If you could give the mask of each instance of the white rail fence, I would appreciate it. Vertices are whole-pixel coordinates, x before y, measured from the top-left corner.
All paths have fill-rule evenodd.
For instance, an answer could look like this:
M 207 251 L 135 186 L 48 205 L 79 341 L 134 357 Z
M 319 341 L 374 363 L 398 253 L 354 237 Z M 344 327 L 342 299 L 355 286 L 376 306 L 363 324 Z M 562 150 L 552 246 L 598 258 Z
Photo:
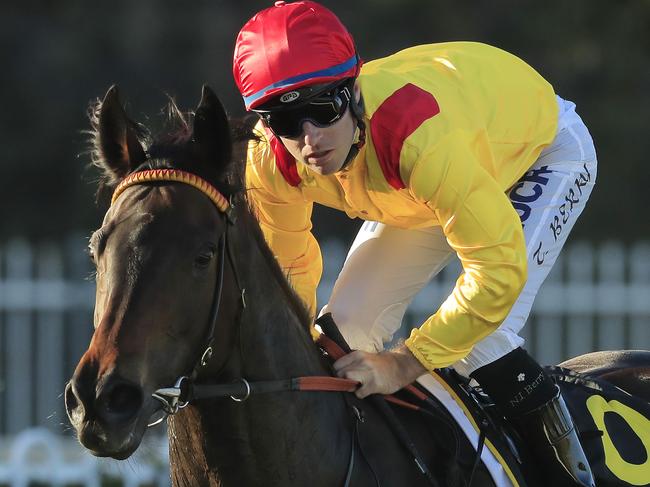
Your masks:
M 159 438 L 154 443 L 150 441 L 126 462 L 96 458 L 83 451 L 72 438 L 54 434 L 51 430 L 43 427 L 37 427 L 24 430 L 14 437 L 5 437 L 0 439 L 0 485 L 12 487 L 28 487 L 33 485 L 58 487 L 71 486 L 98 487 L 102 486 L 145 487 L 167 487 L 171 486 L 166 442 Z
M 13 438 L 27 428 L 38 426 L 62 434 L 67 423 L 61 398 L 65 384 L 92 335 L 92 309 L 94 305 L 94 285 L 88 278 L 92 268 L 84 252 L 86 238 L 78 236 L 61 243 L 31 244 L 25 240 L 15 239 L 0 245 L 0 439 Z M 590 351 L 622 348 L 650 349 L 650 241 L 629 245 L 613 242 L 596 245 L 579 242 L 568 245 L 538 296 L 531 318 L 524 331 L 528 349 L 543 363 L 555 363 L 572 356 Z M 458 263 L 451 262 L 413 301 L 400 334 L 404 336 L 436 309 L 452 288 L 460 270 Z M 325 269 L 319 293 L 321 304 L 326 300 L 347 251 L 338 241 L 323 242 Z M 0 468 L 6 463 L 0 454 Z

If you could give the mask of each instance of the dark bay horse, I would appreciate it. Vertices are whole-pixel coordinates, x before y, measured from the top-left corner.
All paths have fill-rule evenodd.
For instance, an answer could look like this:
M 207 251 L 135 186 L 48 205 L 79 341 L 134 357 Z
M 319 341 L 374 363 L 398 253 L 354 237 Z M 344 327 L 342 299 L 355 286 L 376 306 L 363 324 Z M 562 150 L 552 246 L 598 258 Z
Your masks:
M 177 112 L 177 130 L 152 141 L 143 127 L 128 118 L 113 87 L 92 112 L 94 162 L 105 173 L 101 184 L 116 193 L 100 227 L 91 237 L 89 248 L 98 273 L 93 337 L 65 391 L 66 410 L 82 444 L 95 455 L 126 459 L 137 449 L 152 418 L 163 408 L 174 415 L 168 417 L 171 470 L 174 486 L 368 486 L 467 485 L 474 457 L 469 443 L 455 424 L 440 417 L 440 427 L 422 426 L 418 415 L 406 411 L 402 418 L 430 469 L 433 480 L 427 480 L 375 408 L 347 393 L 285 390 L 266 394 L 251 394 L 250 384 L 296 377 L 332 375 L 329 363 L 314 344 L 310 332 L 310 318 L 267 247 L 243 190 L 242 161 L 233 156 L 233 140 L 243 143 L 254 136 L 249 128 L 231 128 L 222 105 L 206 86 L 191 122 Z M 183 404 L 187 382 L 178 382 L 180 377 L 189 377 L 194 384 L 221 383 L 224 390 L 239 390 L 233 398 L 202 398 Z M 482 464 L 473 474 L 472 487 L 495 485 Z M 600 362 L 586 359 L 581 366 L 596 368 Z

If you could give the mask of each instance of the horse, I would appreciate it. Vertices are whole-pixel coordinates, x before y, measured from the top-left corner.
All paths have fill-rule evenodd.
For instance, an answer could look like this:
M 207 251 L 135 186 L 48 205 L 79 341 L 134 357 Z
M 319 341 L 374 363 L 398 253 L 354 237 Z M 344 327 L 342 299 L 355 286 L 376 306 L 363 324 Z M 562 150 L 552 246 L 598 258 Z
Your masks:
M 92 160 L 103 172 L 100 188 L 115 191 L 100 228 L 90 237 L 89 252 L 96 267 L 95 331 L 65 390 L 65 408 L 81 444 L 96 456 L 126 459 L 137 449 L 154 416 L 164 412 L 167 416 L 172 481 L 174 486 L 343 486 L 496 485 L 457 425 L 440 411 L 423 426 L 421 415 L 406 409 L 399 415 L 426 466 L 417 468 L 414 457 L 384 417 L 379 406 L 350 394 L 355 385 L 339 384 L 301 389 L 299 379 L 332 377 L 331 362 L 312 339 L 310 315 L 293 290 L 265 242 L 244 188 L 241 148 L 256 137 L 250 125 L 230 121 L 215 93 L 206 86 L 192 118 L 171 106 L 176 129 L 153 139 L 145 127 L 128 118 L 115 86 L 91 109 Z M 621 375 L 636 388 L 648 374 L 650 359 L 634 356 L 635 373 Z M 620 372 L 614 356 L 582 360 L 580 367 Z M 529 474 L 526 485 L 536 485 L 535 474 Z

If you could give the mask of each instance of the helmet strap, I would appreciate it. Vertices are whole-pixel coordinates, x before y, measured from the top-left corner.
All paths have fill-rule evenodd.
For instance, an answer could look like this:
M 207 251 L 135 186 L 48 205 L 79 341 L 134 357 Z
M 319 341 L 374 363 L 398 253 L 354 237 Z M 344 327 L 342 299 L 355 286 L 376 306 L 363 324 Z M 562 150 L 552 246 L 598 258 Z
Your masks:
M 352 93 L 349 106 L 352 114 L 355 118 L 357 122 L 357 126 L 356 126 L 352 145 L 348 154 L 341 168 L 341 170 L 348 166 L 348 165 L 357 155 L 365 142 L 366 125 L 363 117 L 364 113 L 363 97 L 357 102 L 354 96 L 354 93 L 351 87 Z

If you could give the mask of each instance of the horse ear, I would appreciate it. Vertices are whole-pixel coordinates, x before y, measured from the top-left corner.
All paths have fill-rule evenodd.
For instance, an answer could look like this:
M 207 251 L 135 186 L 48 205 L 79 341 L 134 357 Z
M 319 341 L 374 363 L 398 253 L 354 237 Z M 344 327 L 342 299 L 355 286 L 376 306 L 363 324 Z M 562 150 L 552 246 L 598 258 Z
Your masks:
M 129 119 L 120 101 L 117 87 L 113 84 L 106 94 L 99 109 L 98 126 L 98 147 L 103 163 L 116 179 L 121 179 L 146 160 L 146 154 L 139 140 L 137 127 L 136 123 Z
M 231 160 L 232 146 L 229 121 L 227 115 L 223 106 L 214 92 L 207 85 L 203 85 L 201 100 L 195 112 L 192 139 L 197 146 L 199 151 L 206 161 L 213 162 L 221 162 L 226 164 Z

